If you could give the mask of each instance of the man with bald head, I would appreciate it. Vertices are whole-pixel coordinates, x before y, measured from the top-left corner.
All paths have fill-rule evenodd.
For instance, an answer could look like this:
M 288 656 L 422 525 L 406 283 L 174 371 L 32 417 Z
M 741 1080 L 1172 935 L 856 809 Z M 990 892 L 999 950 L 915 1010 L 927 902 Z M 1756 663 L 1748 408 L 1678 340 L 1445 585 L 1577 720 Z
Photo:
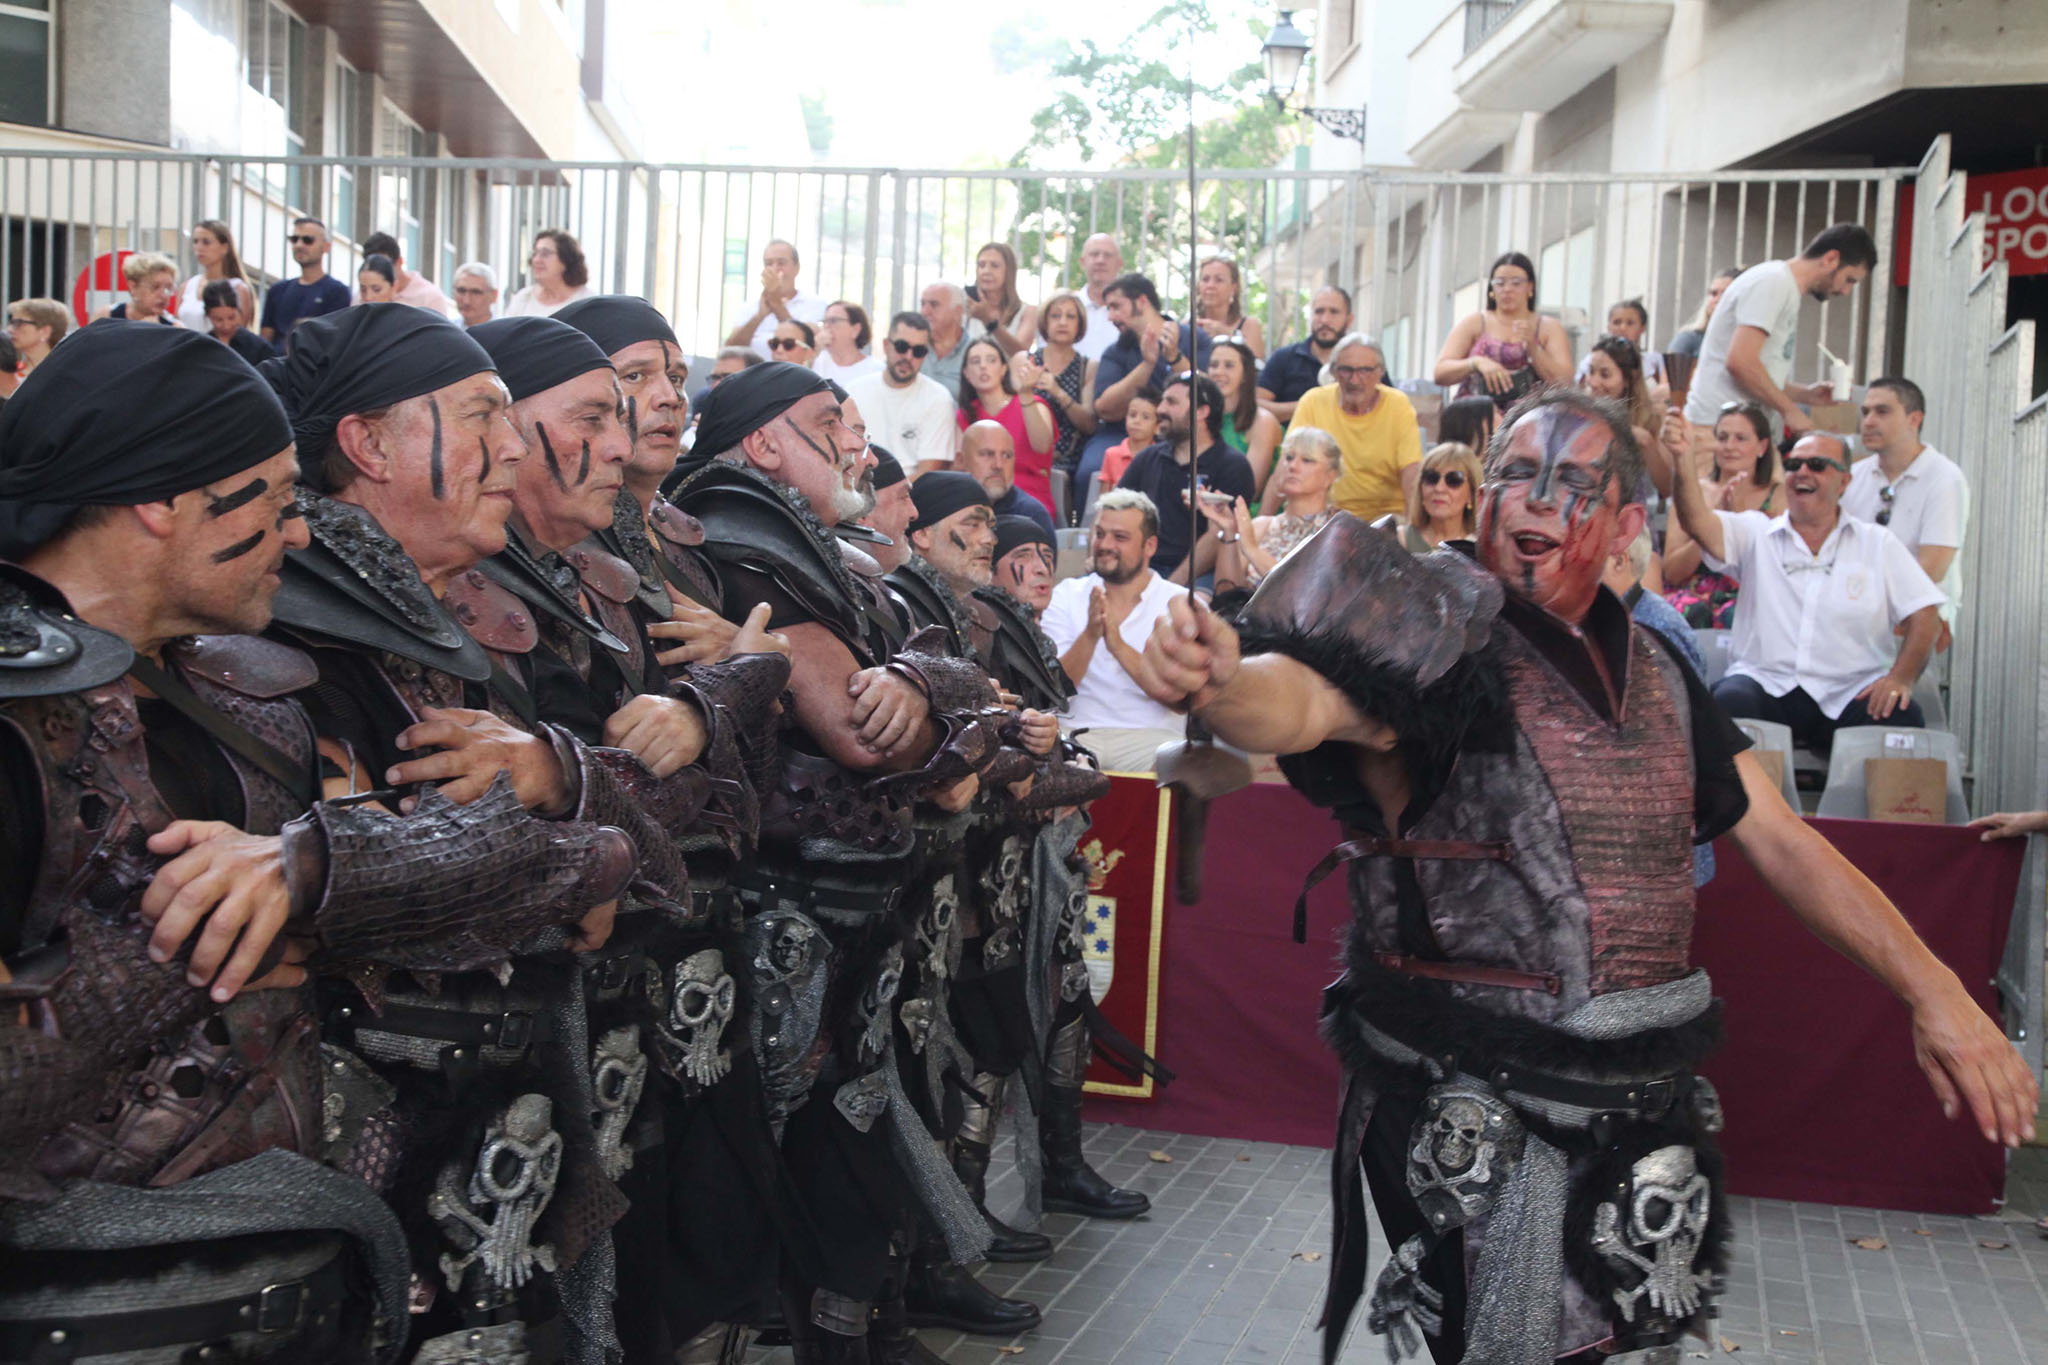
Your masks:
M 1642 532 L 1641 456 L 1621 405 L 1557 387 L 1530 397 L 1508 414 L 1488 454 L 1476 563 L 1451 549 L 1415 557 L 1389 535 L 1343 514 L 1267 579 L 1235 626 L 1177 600 L 1144 652 L 1149 688 L 1162 703 L 1188 702 L 1222 741 L 1280 757 L 1289 779 L 1340 816 L 1347 836 L 1327 868 L 1349 862 L 1354 915 L 1345 976 L 1327 991 L 1323 1024 L 1348 1071 L 1340 1140 L 1338 1227 L 1325 1341 L 1335 1351 L 1364 1287 L 1363 1177 L 1396 1252 L 1372 1293 L 1373 1327 L 1410 1352 L 1426 1338 L 1436 1359 L 1550 1360 L 1594 1347 L 1623 1356 L 1663 1350 L 1712 1306 L 1725 1212 L 1714 1138 L 1723 1114 L 1699 1067 L 1717 1035 L 1710 984 L 1691 964 L 1693 844 L 1727 833 L 1770 888 L 1813 932 L 1877 976 L 1911 1011 L 1917 1060 L 1949 1113 L 1968 1105 L 1987 1139 L 2015 1146 L 2033 1132 L 2038 1087 L 2016 1050 L 1878 890 L 1793 811 L 1694 672 L 1601 584 L 1604 563 Z M 1474 1183 L 1462 1133 L 1486 1132 L 1504 1176 Z M 1669 1190 L 1683 1189 L 1688 1217 L 1648 1229 L 1639 1211 Z M 1821 468 L 1802 468 L 1803 500 L 1819 512 Z M 1771 553 L 1813 557 L 1798 530 Z M 1699 533 L 1725 529 L 1693 508 Z
M 1051 534 L 1054 528 L 1050 512 L 1039 500 L 1018 488 L 1015 481 L 1016 458 L 1013 436 L 999 423 L 988 418 L 971 423 L 962 434 L 959 450 L 954 460 L 954 468 L 975 478 L 987 494 L 995 515 L 1020 515 L 1029 517 Z
M 1076 351 L 1091 360 L 1099 360 L 1103 352 L 1117 340 L 1118 326 L 1109 316 L 1106 289 L 1125 271 L 1125 259 L 1117 240 L 1108 233 L 1097 233 L 1086 239 L 1081 247 L 1080 262 L 1084 283 L 1082 299 L 1086 314 L 1083 335 L 1073 344 Z

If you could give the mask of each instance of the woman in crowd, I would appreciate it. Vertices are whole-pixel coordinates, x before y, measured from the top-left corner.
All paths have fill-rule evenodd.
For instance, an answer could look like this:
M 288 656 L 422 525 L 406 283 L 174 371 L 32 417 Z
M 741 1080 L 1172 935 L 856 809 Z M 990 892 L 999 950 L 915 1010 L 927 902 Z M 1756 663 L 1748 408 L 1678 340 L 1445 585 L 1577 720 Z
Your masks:
M 1632 341 L 1616 335 L 1605 335 L 1596 340 L 1588 355 L 1582 387 L 1594 396 L 1622 401 L 1627 408 L 1634 435 L 1644 455 L 1645 475 L 1658 493 L 1670 496 L 1673 465 L 1671 455 L 1651 436 L 1662 424 L 1662 408 L 1652 399 L 1643 375 L 1640 352 Z
M 1489 398 L 1481 396 L 1453 399 L 1444 406 L 1438 425 L 1438 442 L 1443 443 L 1460 443 L 1482 457 L 1490 444 L 1500 412 Z
M 1037 392 L 1054 411 L 1058 427 L 1054 458 L 1055 466 L 1073 471 L 1087 438 L 1095 433 L 1097 422 L 1090 400 L 1095 382 L 1096 363 L 1074 349 L 1086 329 L 1086 313 L 1078 295 L 1064 291 L 1051 297 L 1039 312 L 1039 349 L 1013 358 L 1014 378 L 1018 388 Z
M 1126 440 L 1112 447 L 1105 453 L 1099 475 L 1101 488 L 1105 490 L 1118 486 L 1133 457 L 1159 439 L 1158 405 L 1162 396 L 1157 389 L 1147 386 L 1134 393 L 1129 400 L 1125 422 Z
M 1273 493 L 1282 507 L 1276 514 L 1254 516 L 1243 498 L 1221 502 L 1205 497 L 1200 507 L 1211 526 L 1196 555 L 1198 571 L 1213 563 L 1217 593 L 1256 586 L 1277 562 L 1325 526 L 1337 510 L 1328 497 L 1342 471 L 1342 451 L 1335 438 L 1319 428 L 1305 427 L 1290 430 L 1280 448 L 1279 471 Z
M 1670 392 L 1661 352 L 1647 349 L 1648 321 L 1646 307 L 1640 299 L 1628 299 L 1615 304 L 1610 308 L 1607 320 L 1607 334 L 1624 338 L 1636 346 L 1640 355 L 1642 373 L 1651 398 L 1660 413 L 1669 400 Z M 1577 381 L 1583 386 L 1591 354 L 1579 366 Z
M 998 342 L 1006 357 L 1029 349 L 1037 338 L 1038 309 L 1023 302 L 1017 291 L 1018 261 L 1014 250 L 1004 243 L 992 242 L 978 250 L 975 268 L 976 282 L 964 290 L 969 301 L 968 316 L 981 324 L 988 334 Z
M 529 260 L 530 283 L 513 295 L 503 310 L 503 316 L 549 316 L 568 303 L 591 294 L 586 258 L 575 238 L 565 230 L 550 228 L 538 232 Z
M 259 334 L 244 326 L 237 299 L 231 284 L 225 280 L 210 282 L 202 292 L 210 334 L 254 366 L 274 357 L 276 352 Z
M 1572 375 L 1571 347 L 1559 322 L 1536 313 L 1537 291 L 1534 265 L 1522 252 L 1504 253 L 1489 270 L 1484 309 L 1459 321 L 1450 333 L 1434 367 L 1433 381 L 1444 387 L 1459 386 L 1460 395 L 1489 395 L 1502 413 L 1540 384 L 1568 382 Z
M 1035 392 L 1020 394 L 1012 378 L 1009 361 L 1000 343 L 988 335 L 970 341 L 963 357 L 957 416 L 961 430 L 977 420 L 995 420 L 1011 434 L 1016 454 L 1015 485 L 1050 509 L 1051 503 L 1049 480 L 1057 428 L 1050 405 Z
M 358 297 L 361 303 L 370 304 L 396 302 L 396 264 L 390 257 L 379 253 L 372 253 L 364 258 L 358 272 Z
M 232 282 L 243 316 L 243 326 L 252 324 L 255 317 L 253 292 L 248 284 L 231 235 L 225 223 L 218 220 L 201 220 L 192 230 L 191 239 L 194 256 L 201 270 L 185 281 L 175 315 L 179 323 L 201 333 L 210 332 L 201 291 L 207 283 L 224 280 Z
M 816 330 L 818 349 L 811 362 L 812 368 L 822 376 L 845 385 L 881 368 L 880 362 L 867 352 L 873 337 L 868 313 L 858 304 L 842 300 L 828 305 Z
M 1473 449 L 1461 443 L 1445 442 L 1432 447 L 1425 455 L 1416 485 L 1409 491 L 1401 532 L 1403 545 L 1413 553 L 1428 553 L 1450 540 L 1471 539 L 1476 532 L 1476 510 L 1483 467 Z
M 9 335 L 19 356 L 14 369 L 18 378 L 25 378 L 45 358 L 69 330 L 72 316 L 65 305 L 54 299 L 33 298 L 16 301 L 9 305 L 8 316 Z
M 1249 369 L 1255 381 L 1258 361 L 1267 354 L 1261 322 L 1245 314 L 1241 273 L 1235 262 L 1226 257 L 1216 256 L 1204 260 L 1198 268 L 1194 314 L 1196 324 L 1212 338 L 1239 338 L 1249 347 L 1255 362 Z
M 1773 515 L 1784 509 L 1782 474 L 1772 443 L 1772 425 L 1765 410 L 1752 402 L 1727 403 L 1715 420 L 1713 471 L 1699 480 L 1709 507 L 1726 511 L 1761 511 Z M 1739 584 L 1730 576 L 1710 570 L 1703 564 L 1700 549 L 1674 517 L 1667 526 L 1663 557 L 1664 594 L 1695 629 L 1729 629 Z
M 779 322 L 767 344 L 771 359 L 799 365 L 810 366 L 817 355 L 815 332 L 811 325 L 795 318 Z
M 1264 489 L 1273 468 L 1273 456 L 1282 435 L 1279 420 L 1257 403 L 1256 385 L 1259 363 L 1250 345 L 1240 340 L 1228 339 L 1217 342 L 1212 348 L 1208 374 L 1223 393 L 1225 409 L 1222 420 L 1223 442 L 1245 455 L 1253 474 L 1254 488 Z
M 168 310 L 170 301 L 177 288 L 177 267 L 170 258 L 154 252 L 135 252 L 122 262 L 122 271 L 129 297 L 102 311 L 99 316 L 176 325 Z
M 1665 349 L 1667 354 L 1698 357 L 1706 328 L 1725 290 L 1746 268 L 1739 265 L 1720 270 L 1710 283 L 1707 292 L 1693 321 L 1670 340 Z

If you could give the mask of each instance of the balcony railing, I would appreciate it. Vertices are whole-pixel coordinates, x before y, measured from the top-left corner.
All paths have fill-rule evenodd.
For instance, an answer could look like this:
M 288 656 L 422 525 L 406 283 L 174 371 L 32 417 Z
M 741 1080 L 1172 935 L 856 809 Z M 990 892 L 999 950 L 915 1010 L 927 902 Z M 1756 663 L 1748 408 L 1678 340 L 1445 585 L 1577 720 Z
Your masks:
M 1463 52 L 1468 55 L 1478 48 L 1493 33 L 1523 4 L 1526 0 L 1467 0 L 1464 5 L 1465 29 Z

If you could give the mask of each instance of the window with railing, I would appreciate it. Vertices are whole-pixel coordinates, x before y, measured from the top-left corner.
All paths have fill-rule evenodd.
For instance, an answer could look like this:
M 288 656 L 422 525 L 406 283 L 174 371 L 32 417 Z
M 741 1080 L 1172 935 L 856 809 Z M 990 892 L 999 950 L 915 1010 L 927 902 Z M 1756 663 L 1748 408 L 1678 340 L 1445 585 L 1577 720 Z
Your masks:
M 0 121 L 44 126 L 53 121 L 54 71 L 53 10 L 56 0 L 5 0 L 0 3 Z
M 1526 0 L 1467 0 L 1464 6 L 1465 28 L 1463 51 L 1468 55 L 1494 33 Z
M 297 156 L 305 152 L 306 25 L 274 0 L 246 0 L 243 22 L 241 121 L 242 138 L 239 150 Z M 262 171 L 272 189 L 294 207 L 304 207 L 306 198 L 298 169 L 271 165 Z
M 423 268 L 421 225 L 426 206 L 430 172 L 422 168 L 393 168 L 380 171 L 377 176 L 375 227 L 391 232 L 400 241 L 409 268 Z M 396 158 L 425 158 L 433 155 L 427 134 L 387 100 L 381 112 L 377 155 Z

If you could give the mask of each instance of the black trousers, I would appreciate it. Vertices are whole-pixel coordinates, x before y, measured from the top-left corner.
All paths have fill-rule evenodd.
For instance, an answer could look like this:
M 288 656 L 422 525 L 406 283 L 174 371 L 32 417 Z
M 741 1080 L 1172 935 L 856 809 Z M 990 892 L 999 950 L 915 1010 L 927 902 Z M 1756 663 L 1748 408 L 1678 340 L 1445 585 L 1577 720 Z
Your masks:
M 1773 697 L 1755 680 L 1747 676 L 1729 675 L 1713 685 L 1713 695 L 1733 717 L 1759 719 L 1789 726 L 1796 742 L 1825 757 L 1831 750 L 1835 730 L 1849 727 L 1882 725 L 1894 728 L 1923 728 L 1925 719 L 1917 702 L 1911 700 L 1882 721 L 1871 718 L 1865 699 L 1852 699 L 1837 719 L 1830 719 L 1802 688 L 1796 688 L 1781 697 Z

